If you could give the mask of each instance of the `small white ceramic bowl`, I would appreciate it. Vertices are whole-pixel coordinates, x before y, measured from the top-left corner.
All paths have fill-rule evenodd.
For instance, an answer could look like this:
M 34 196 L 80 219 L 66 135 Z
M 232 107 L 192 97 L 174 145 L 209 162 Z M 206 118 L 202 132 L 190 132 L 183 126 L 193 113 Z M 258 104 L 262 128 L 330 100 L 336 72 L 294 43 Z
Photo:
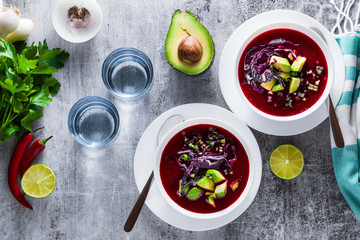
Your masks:
M 260 28 L 254 30 L 254 31 L 247 39 L 242 45 L 238 54 L 237 59 L 237 67 L 236 72 L 238 72 L 238 64 L 242 55 L 244 54 L 244 50 L 251 41 L 260 34 L 270 30 L 277 29 L 290 29 L 298 31 L 304 34 L 312 39 L 319 46 L 323 53 L 325 57 L 327 64 L 327 71 L 328 73 L 326 86 L 321 96 L 314 105 L 313 105 L 308 109 L 298 114 L 289 116 L 275 116 L 262 111 L 255 107 L 247 98 L 243 92 L 240 85 L 238 76 L 234 81 L 237 81 L 236 85 L 241 96 L 254 112 L 268 119 L 276 121 L 288 121 L 286 122 L 295 121 L 304 118 L 311 114 L 319 108 L 325 101 L 328 97 L 333 84 L 334 78 L 334 69 L 332 56 L 327 44 L 325 42 L 318 34 L 308 27 L 299 24 L 287 22 L 278 22 L 266 25 L 265 25 Z
M 56 5 L 54 9 L 52 19 L 53 25 L 57 34 L 65 40 L 71 42 L 76 43 L 80 43 L 85 42 L 89 40 L 95 36 L 98 32 L 101 26 L 102 22 L 102 12 L 100 6 L 96 0 L 60 0 Z M 69 27 L 68 11 L 72 6 L 76 6 L 80 8 L 84 7 L 90 12 L 91 20 L 89 24 L 86 28 L 73 29 Z
M 251 187 L 253 183 L 254 175 L 255 164 L 254 155 L 252 148 L 248 145 L 242 133 L 237 131 L 232 127 L 228 124 L 222 121 L 210 118 L 195 118 L 183 122 L 179 124 L 174 127 L 164 136 L 159 145 L 156 154 L 156 158 L 155 162 L 154 173 L 156 184 L 161 194 L 170 206 L 172 207 L 180 213 L 186 216 L 196 219 L 215 219 L 231 213 L 234 209 L 244 207 L 245 209 L 244 202 L 247 197 Z M 185 129 L 191 126 L 198 125 L 201 124 L 207 124 L 217 126 L 222 128 L 228 131 L 234 135 L 240 142 L 243 146 L 247 154 L 249 162 L 249 175 L 247 183 L 244 190 L 239 197 L 235 202 L 225 209 L 212 213 L 196 213 L 188 210 L 180 206 L 172 200 L 168 194 L 163 186 L 160 175 L 160 163 L 163 151 L 166 146 L 173 136 Z

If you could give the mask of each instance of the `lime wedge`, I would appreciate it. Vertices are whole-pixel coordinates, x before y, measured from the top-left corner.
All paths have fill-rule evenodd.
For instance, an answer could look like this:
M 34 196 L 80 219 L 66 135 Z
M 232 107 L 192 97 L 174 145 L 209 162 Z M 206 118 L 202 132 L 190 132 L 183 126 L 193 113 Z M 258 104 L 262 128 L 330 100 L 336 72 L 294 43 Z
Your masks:
M 272 171 L 277 177 L 288 180 L 296 178 L 302 171 L 304 164 L 304 160 L 302 152 L 294 146 L 289 144 L 284 144 L 286 145 L 281 145 L 276 148 L 272 153 L 270 157 L 269 163 Z
M 34 164 L 25 172 L 21 180 L 21 186 L 25 194 L 31 197 L 36 198 L 44 198 L 50 195 L 54 189 L 56 184 L 56 177 L 54 173 L 51 168 L 46 165 L 42 164 Z

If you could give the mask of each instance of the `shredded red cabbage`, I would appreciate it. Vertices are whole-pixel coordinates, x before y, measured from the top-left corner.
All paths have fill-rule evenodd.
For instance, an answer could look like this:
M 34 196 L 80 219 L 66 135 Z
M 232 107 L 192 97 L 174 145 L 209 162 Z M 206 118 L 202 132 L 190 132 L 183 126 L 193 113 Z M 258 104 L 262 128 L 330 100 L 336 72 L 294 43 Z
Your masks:
M 246 83 L 252 86 L 253 90 L 261 94 L 265 91 L 265 90 L 258 86 L 259 83 L 271 81 L 274 77 L 283 87 L 285 87 L 285 83 L 283 78 L 282 78 L 275 72 L 270 68 L 270 59 L 272 55 L 280 56 L 282 52 L 287 52 L 291 54 L 296 58 L 297 56 L 291 48 L 286 48 L 285 45 L 292 46 L 297 46 L 299 45 L 292 42 L 281 38 L 272 40 L 268 43 L 259 44 L 249 49 L 245 56 L 244 68 L 244 72 Z

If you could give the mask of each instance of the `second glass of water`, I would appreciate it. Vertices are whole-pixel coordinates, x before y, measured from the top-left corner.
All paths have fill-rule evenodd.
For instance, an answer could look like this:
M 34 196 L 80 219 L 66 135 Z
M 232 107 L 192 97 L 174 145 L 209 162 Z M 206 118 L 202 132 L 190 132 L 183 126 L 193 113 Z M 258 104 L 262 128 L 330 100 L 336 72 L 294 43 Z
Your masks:
M 153 74 L 153 68 L 150 59 L 141 51 L 137 49 L 128 47 L 124 47 L 112 51 L 105 60 L 102 67 L 102 77 L 105 85 L 110 92 L 115 96 L 124 99 L 136 99 L 145 94 L 152 86 Z
M 85 146 L 98 148 L 107 145 L 115 139 L 119 130 L 120 120 L 119 114 L 115 106 L 105 98 L 97 96 L 89 96 L 81 99 L 74 104 L 70 111 L 68 118 L 68 124 L 69 130 L 75 140 Z

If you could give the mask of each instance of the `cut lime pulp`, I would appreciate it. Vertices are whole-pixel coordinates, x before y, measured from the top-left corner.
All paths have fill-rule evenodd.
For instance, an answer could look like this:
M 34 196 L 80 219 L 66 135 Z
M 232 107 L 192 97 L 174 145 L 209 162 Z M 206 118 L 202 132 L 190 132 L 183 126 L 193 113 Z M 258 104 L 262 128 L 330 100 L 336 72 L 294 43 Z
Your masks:
M 44 198 L 50 195 L 54 189 L 56 184 L 56 177 L 54 173 L 51 168 L 46 165 L 42 164 L 34 164 L 25 172 L 21 180 L 21 186 L 25 194 L 31 197 L 36 198 Z
M 302 171 L 304 164 L 304 160 L 302 152 L 294 146 L 289 144 L 284 144 L 286 145 L 281 145 L 276 148 L 271 154 L 269 162 L 271 170 L 277 177 L 288 180 L 296 178 Z

